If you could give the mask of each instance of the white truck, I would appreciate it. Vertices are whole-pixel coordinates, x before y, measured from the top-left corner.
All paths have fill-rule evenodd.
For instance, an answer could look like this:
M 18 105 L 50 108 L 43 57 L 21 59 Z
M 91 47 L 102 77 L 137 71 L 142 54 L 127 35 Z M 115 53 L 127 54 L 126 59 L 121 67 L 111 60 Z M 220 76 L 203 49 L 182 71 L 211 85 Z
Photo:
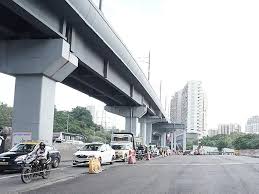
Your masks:
M 111 147 L 115 150 L 115 154 L 116 160 L 121 160 L 125 162 L 128 161 L 129 153 L 130 150 L 135 150 L 135 144 L 134 137 L 132 133 L 113 133 L 111 137 L 111 144 L 110 142 Z

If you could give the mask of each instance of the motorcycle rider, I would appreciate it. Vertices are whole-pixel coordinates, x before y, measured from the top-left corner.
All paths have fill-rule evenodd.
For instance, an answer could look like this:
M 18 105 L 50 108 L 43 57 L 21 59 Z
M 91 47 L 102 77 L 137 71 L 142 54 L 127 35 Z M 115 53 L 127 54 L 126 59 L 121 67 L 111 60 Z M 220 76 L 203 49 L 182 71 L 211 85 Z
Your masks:
M 42 169 L 43 169 L 46 162 L 49 157 L 49 153 L 46 149 L 46 146 L 44 142 L 40 142 L 39 147 L 36 151 L 35 153 L 40 165 L 41 165 Z

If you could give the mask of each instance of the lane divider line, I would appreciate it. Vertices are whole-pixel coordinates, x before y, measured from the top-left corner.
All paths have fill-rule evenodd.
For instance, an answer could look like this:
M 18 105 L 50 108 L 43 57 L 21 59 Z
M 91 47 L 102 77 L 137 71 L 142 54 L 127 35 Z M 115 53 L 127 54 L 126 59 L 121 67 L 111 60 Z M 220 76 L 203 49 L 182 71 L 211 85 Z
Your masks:
M 126 166 L 215 166 L 232 165 L 251 165 L 253 164 L 258 165 L 259 163 L 243 163 L 235 162 L 237 163 L 232 162 L 234 163 L 215 163 L 217 164 L 211 163 L 205 163 L 201 164 L 197 163 L 185 163 L 187 164 L 181 163 L 153 163 L 155 164 L 146 163 L 142 164 L 128 165 Z
M 9 176 L 0 177 L 0 181 L 1 180 L 12 178 L 19 177 L 21 176 L 21 173 L 18 174 Z M 70 167 L 72 166 L 65 166 L 67 167 L 57 168 L 51 169 L 50 171 L 64 170 L 65 169 Z

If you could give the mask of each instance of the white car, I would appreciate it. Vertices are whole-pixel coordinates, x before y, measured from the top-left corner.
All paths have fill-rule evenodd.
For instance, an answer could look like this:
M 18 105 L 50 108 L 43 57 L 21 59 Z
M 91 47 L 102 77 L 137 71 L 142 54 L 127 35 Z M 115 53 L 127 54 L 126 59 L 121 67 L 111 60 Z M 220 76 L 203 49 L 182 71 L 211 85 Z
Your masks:
M 87 144 L 78 150 L 77 152 L 73 154 L 73 166 L 85 164 L 89 164 L 90 159 L 95 158 L 99 159 L 101 164 L 108 163 L 112 164 L 115 158 L 115 152 L 111 147 L 110 145 L 101 143 L 90 143 L 88 144 Z

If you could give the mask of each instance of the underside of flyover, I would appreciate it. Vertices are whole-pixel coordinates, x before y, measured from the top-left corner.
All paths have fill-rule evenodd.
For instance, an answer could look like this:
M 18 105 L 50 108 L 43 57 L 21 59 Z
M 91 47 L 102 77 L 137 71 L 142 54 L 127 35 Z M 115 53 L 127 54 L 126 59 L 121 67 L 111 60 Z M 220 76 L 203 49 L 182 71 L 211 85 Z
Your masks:
M 16 1 L 7 0 L 0 3 L 0 39 L 8 40 L 27 39 L 47 39 L 64 38 L 71 46 L 71 52 L 75 53 L 79 60 L 79 68 L 63 81 L 64 84 L 69 86 L 93 97 L 103 102 L 108 105 L 125 106 L 136 106 L 143 105 L 144 102 L 152 111 L 161 116 L 160 108 L 153 101 L 152 97 L 147 93 L 145 88 L 139 80 L 124 63 L 136 63 L 133 58 L 122 61 L 121 59 L 106 43 L 91 27 L 86 25 L 82 19 L 71 7 L 68 3 L 69 1 L 58 0 L 52 1 L 53 0 L 38 1 L 40 0 L 30 1 L 27 0 L 23 2 L 16 3 Z M 123 90 L 109 79 L 108 74 L 106 78 L 103 74 L 95 70 L 95 64 L 87 63 L 83 58 L 90 53 L 87 53 L 89 48 L 98 58 L 102 59 L 102 65 L 108 62 L 113 71 L 121 77 L 128 86 L 132 92 L 129 93 L 129 89 Z M 49 19 L 44 15 L 45 20 L 40 20 L 32 14 L 17 4 L 21 4 L 27 6 L 29 11 L 39 8 L 43 10 L 40 14 L 49 14 Z M 54 20 L 58 18 L 60 24 L 55 23 L 57 29 L 51 28 L 47 23 L 47 19 L 54 23 Z M 79 43 L 81 48 L 86 48 L 85 45 L 89 45 L 91 47 L 80 51 L 77 49 Z M 122 55 L 129 55 L 131 54 L 123 51 L 118 51 L 123 53 Z M 120 42 L 123 46 L 122 49 L 126 48 L 124 44 Z M 80 3 L 73 0 L 72 3 Z M 62 24 L 66 19 L 66 25 Z M 109 33 L 115 33 L 110 29 Z M 118 35 L 114 34 L 111 36 L 115 37 Z M 107 22 L 105 18 L 103 22 Z M 97 11 L 95 14 L 98 15 Z
M 110 106 L 137 106 L 140 105 L 129 96 L 124 93 L 118 88 L 111 85 L 108 80 L 106 80 L 92 69 L 81 61 L 79 59 L 79 65 L 77 69 L 62 82 L 64 84 L 82 92 L 88 95 L 101 101 Z M 60 35 L 55 34 L 51 30 L 47 30 L 44 28 L 40 28 L 40 24 L 36 27 L 29 22 L 31 18 L 26 18 L 27 20 L 24 19 L 6 7 L 0 4 L 0 39 L 7 40 L 32 39 L 39 39 L 60 38 Z M 108 51 L 106 52 L 101 52 L 102 49 L 101 46 L 104 43 L 96 44 L 97 39 L 89 35 L 87 41 L 92 46 L 96 53 L 102 53 L 104 59 L 108 55 L 110 55 Z M 114 59 L 109 63 L 112 63 L 113 67 L 118 68 L 117 64 L 121 62 Z M 126 71 L 125 69 L 118 69 L 119 72 Z M 102 83 L 99 81 L 102 80 Z
M 58 38 L 58 36 L 53 33 L 50 32 L 52 31 L 45 31 L 45 33 L 42 29 L 40 30 L 30 23 L 6 7 L 0 4 L 0 39 L 4 40 L 9 39 L 9 40 L 16 39 L 31 39 L 54 38 Z
M 147 110 L 144 116 L 156 116 L 160 119 L 165 117 L 161 103 L 147 79 L 126 47 L 99 11 L 91 5 L 92 1 L 74 0 L 25 0 L 24 1 L 14 0 L 0 1 L 0 40 L 27 40 L 32 39 L 43 40 L 61 40 L 69 44 L 68 52 L 75 56 L 78 67 L 60 82 L 68 86 L 103 102 L 108 106 L 127 107 L 146 107 Z M 16 74 L 8 72 L 9 75 L 20 76 Z M 85 5 L 85 9 L 80 8 Z M 152 127 L 148 131 L 152 132 Z M 30 65 L 34 65 L 33 61 Z M 47 75 L 47 78 L 52 78 Z
M 77 69 L 65 79 L 62 83 L 82 92 L 88 95 L 101 101 L 110 106 L 137 106 L 137 103 L 134 101 L 129 97 L 128 97 L 124 94 L 118 89 L 117 89 L 112 86 L 107 82 L 100 83 L 100 79 L 102 79 L 99 75 L 94 73 L 90 68 L 86 67 L 83 63 L 79 62 L 79 65 Z

